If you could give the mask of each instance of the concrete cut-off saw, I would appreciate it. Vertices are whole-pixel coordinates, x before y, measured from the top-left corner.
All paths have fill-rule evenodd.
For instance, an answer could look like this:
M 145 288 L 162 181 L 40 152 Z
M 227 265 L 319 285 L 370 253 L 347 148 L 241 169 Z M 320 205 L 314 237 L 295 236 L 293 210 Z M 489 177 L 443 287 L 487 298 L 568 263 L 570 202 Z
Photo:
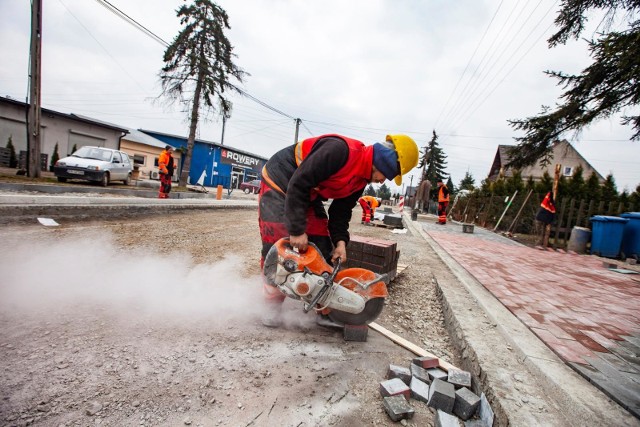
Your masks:
M 386 274 L 381 275 L 362 268 L 347 268 L 340 270 L 340 259 L 334 268 L 326 262 L 317 246 L 310 242 L 306 251 L 299 251 L 291 246 L 288 238 L 282 238 L 276 242 L 266 255 L 263 268 L 264 277 L 268 284 L 276 287 L 288 297 L 303 301 L 305 313 L 312 309 L 327 316 L 335 322 L 350 325 L 363 325 L 374 321 L 382 311 L 385 299 L 388 295 L 387 286 L 389 280 Z

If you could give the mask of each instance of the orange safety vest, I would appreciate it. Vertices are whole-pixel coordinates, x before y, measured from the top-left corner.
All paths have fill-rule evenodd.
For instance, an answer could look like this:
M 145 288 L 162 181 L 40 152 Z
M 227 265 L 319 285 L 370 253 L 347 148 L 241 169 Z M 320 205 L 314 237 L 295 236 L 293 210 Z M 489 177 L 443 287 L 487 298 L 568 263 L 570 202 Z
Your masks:
M 328 134 L 303 140 L 296 145 L 295 150 L 295 160 L 298 167 L 310 152 L 317 141 L 322 138 L 329 137 L 334 137 L 342 139 L 347 143 L 349 150 L 349 155 L 346 163 L 339 171 L 329 178 L 318 185 L 314 190 L 315 193 L 326 199 L 339 199 L 347 197 L 354 193 L 363 189 L 369 182 L 371 178 L 373 159 L 373 146 L 366 146 L 360 141 L 339 135 L 333 134 Z
M 439 203 L 444 202 L 449 202 L 450 198 L 449 197 L 449 193 L 447 193 L 446 197 L 444 194 L 444 190 L 446 187 L 447 186 L 443 184 L 439 189 L 438 194 L 438 201 Z
M 363 201 L 364 200 L 371 206 L 372 210 L 375 210 L 379 205 L 378 199 L 372 196 L 364 195 L 366 196 L 362 196 Z
M 551 192 L 548 192 L 544 198 L 541 204 L 541 207 L 548 211 L 552 213 L 556 213 L 555 203 L 553 199 L 553 196 Z
M 163 150 L 160 154 L 158 161 L 158 164 L 159 172 L 163 174 L 167 174 L 168 172 L 167 166 L 169 165 L 170 160 L 171 156 L 169 154 L 167 150 Z

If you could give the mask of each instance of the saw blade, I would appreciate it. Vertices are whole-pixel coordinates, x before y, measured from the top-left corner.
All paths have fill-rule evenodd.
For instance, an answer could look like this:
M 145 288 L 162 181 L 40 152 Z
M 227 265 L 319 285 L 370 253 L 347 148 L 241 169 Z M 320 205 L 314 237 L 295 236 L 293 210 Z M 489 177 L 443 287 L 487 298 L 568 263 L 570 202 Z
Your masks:
M 360 325 L 367 324 L 375 320 L 381 312 L 384 306 L 384 298 L 372 298 L 365 303 L 365 307 L 361 312 L 356 314 L 344 312 L 345 311 L 331 310 L 328 314 L 329 318 L 336 322 L 352 325 Z

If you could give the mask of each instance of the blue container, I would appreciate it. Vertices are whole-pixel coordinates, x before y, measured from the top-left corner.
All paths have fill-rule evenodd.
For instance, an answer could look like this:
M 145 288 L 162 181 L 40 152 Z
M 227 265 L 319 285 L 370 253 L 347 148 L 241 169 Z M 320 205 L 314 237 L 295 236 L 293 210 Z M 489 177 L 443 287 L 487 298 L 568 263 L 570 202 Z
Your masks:
M 615 258 L 619 257 L 621 250 L 623 232 L 625 225 L 630 219 L 610 216 L 594 216 L 590 218 L 592 225 L 591 253 L 602 257 Z
M 620 217 L 628 220 L 624 227 L 622 242 L 622 250 L 624 257 L 628 257 L 635 258 L 637 261 L 640 254 L 640 212 L 621 213 Z

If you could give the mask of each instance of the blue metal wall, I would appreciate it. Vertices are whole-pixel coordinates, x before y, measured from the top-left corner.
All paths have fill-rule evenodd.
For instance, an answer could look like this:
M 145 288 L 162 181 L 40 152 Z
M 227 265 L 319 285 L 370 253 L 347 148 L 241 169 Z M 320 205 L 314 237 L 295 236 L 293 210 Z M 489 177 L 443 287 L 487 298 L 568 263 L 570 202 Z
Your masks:
M 235 153 L 241 153 L 259 160 L 259 164 L 253 168 L 245 167 L 239 165 L 238 167 L 245 170 L 244 181 L 252 179 L 247 177 L 247 172 L 260 178 L 260 171 L 266 160 L 261 157 L 225 146 L 221 146 L 213 143 L 196 140 L 194 143 L 189 176 L 189 184 L 196 184 L 202 175 L 203 171 L 207 174 L 204 178 L 204 185 L 208 187 L 214 187 L 221 185 L 226 188 L 230 187 L 232 176 L 233 165 L 222 161 L 222 150 L 228 150 Z M 186 152 L 187 139 L 182 137 L 145 130 L 143 132 L 159 140 L 176 148 L 184 148 Z M 186 155 L 182 153 L 181 166 L 183 163 Z

